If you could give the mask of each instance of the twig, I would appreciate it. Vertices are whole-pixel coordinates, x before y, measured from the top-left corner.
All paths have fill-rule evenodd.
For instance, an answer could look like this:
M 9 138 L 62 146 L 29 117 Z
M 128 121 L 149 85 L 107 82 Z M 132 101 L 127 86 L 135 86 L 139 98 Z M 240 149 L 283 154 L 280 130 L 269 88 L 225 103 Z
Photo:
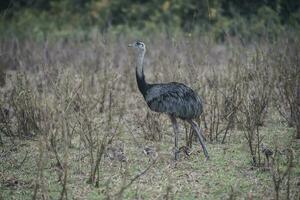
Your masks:
M 117 199 L 121 199 L 122 195 L 126 189 L 128 189 L 133 183 L 135 181 L 142 176 L 147 173 L 156 162 L 157 161 L 157 157 L 156 159 L 152 161 L 152 162 L 148 167 L 138 174 L 133 178 L 131 179 L 129 183 L 124 186 L 123 185 L 119 192 L 115 194 L 115 195 Z
M 20 164 L 16 167 L 16 169 L 20 169 L 22 167 L 26 160 L 28 155 L 28 151 L 26 151 L 26 153 L 23 159 Z

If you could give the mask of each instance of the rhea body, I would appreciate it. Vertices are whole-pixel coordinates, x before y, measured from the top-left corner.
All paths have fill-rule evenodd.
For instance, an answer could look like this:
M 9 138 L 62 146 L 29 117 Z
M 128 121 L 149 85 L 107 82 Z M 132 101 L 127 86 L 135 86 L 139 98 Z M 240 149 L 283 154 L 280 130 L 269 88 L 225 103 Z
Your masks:
M 175 135 L 175 160 L 177 160 L 179 151 L 178 148 L 179 131 L 177 122 L 176 117 L 186 121 L 191 124 L 192 128 L 196 131 L 200 144 L 203 150 L 204 154 L 207 160 L 209 157 L 204 143 L 203 136 L 201 130 L 198 126 L 193 120 L 199 117 L 203 113 L 202 103 L 200 98 L 192 89 L 181 83 L 173 82 L 169 83 L 151 84 L 146 82 L 143 67 L 144 56 L 146 52 L 146 47 L 144 43 L 140 41 L 137 41 L 132 44 L 127 45 L 136 50 L 136 77 L 137 83 L 139 90 L 142 94 L 147 104 L 152 111 L 168 114 L 172 123 Z

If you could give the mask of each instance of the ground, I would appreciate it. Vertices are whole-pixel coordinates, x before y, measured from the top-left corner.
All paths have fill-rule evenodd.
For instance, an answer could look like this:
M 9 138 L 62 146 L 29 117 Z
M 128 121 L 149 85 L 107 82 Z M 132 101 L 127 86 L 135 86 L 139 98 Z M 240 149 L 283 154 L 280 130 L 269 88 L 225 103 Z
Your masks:
M 230 38 L 222 44 L 216 43 L 209 37 L 177 35 L 171 38 L 163 33 L 143 38 L 147 48 L 144 65 L 146 80 L 150 83 L 157 83 L 177 81 L 186 84 L 202 97 L 204 108 L 204 114 L 208 127 L 205 132 L 207 138 L 206 143 L 210 158 L 207 162 L 200 147 L 194 140 L 190 157 L 180 153 L 180 159 L 175 162 L 173 152 L 174 145 L 173 130 L 168 117 L 164 114 L 154 115 L 149 109 L 137 87 L 135 77 L 135 54 L 127 49 L 127 44 L 134 41 L 133 36 L 105 35 L 99 32 L 93 32 L 83 37 L 65 38 L 53 35 L 46 39 L 36 40 L 30 38 L 3 40 L 3 54 L 9 58 L 5 63 L 5 84 L 0 90 L 0 199 L 181 199 L 275 199 L 274 177 L 282 176 L 287 166 L 286 157 L 287 148 L 293 151 L 294 158 L 290 170 L 280 184 L 279 199 L 286 199 L 289 192 L 289 198 L 299 200 L 300 170 L 300 141 L 295 138 L 295 128 L 288 126 L 291 107 L 296 108 L 299 97 L 296 83 L 299 79 L 299 42 L 282 38 L 273 43 L 267 40 L 258 41 L 254 44 L 242 44 L 238 38 Z M 279 170 L 265 163 L 258 167 L 253 165 L 245 133 L 248 117 L 253 131 L 257 124 L 261 140 L 275 152 L 280 152 Z M 215 133 L 226 127 L 231 118 L 234 122 L 224 143 L 221 142 L 224 131 L 215 139 Z M 186 133 L 188 129 L 180 120 L 180 146 L 186 145 Z M 144 155 L 144 148 L 152 148 L 156 152 L 151 156 Z M 258 110 L 264 111 L 257 117 Z M 202 121 L 200 126 L 205 129 Z M 257 136 L 252 140 L 257 142 Z
M 123 143 L 127 162 L 122 163 L 116 160 L 111 161 L 108 157 L 104 158 L 100 168 L 100 184 L 98 188 L 87 183 L 88 160 L 87 155 L 80 155 L 78 144 L 74 143 L 70 151 L 68 168 L 69 172 L 68 183 L 68 198 L 73 199 L 104 199 L 107 194 L 111 195 L 117 193 L 123 182 L 127 182 L 150 164 L 152 160 L 143 153 L 143 146 L 150 146 L 156 149 L 158 154 L 157 161 L 149 170 L 126 189 L 123 195 L 124 199 L 196 199 L 273 199 L 273 185 L 271 173 L 267 168 L 262 169 L 251 167 L 246 144 L 238 131 L 231 136 L 225 144 L 207 143 L 211 160 L 205 161 L 204 156 L 198 145 L 194 142 L 192 154 L 186 158 L 182 153 L 180 159 L 176 163 L 173 159 L 172 149 L 173 145 L 171 134 L 172 129 L 165 118 L 164 135 L 162 141 L 156 142 L 146 141 L 137 133 L 133 133 L 140 145 L 136 144 L 132 139 L 132 134 L 124 129 L 118 141 Z M 1 150 L 1 199 L 31 199 L 36 177 L 38 153 L 38 137 L 34 140 L 15 141 L 15 145 L 5 145 Z M 46 193 L 51 200 L 60 198 L 61 187 L 59 183 L 54 156 L 47 152 L 47 163 L 43 175 L 47 189 Z M 292 130 L 278 123 L 269 123 L 269 128 L 262 127 L 263 135 L 268 138 L 273 138 L 282 146 L 291 143 Z M 300 171 L 299 162 L 299 141 L 293 141 L 292 145 L 296 151 L 296 158 L 292 181 L 295 184 L 299 184 L 299 175 Z M 180 144 L 185 142 L 182 134 Z M 283 190 L 286 184 L 282 184 Z

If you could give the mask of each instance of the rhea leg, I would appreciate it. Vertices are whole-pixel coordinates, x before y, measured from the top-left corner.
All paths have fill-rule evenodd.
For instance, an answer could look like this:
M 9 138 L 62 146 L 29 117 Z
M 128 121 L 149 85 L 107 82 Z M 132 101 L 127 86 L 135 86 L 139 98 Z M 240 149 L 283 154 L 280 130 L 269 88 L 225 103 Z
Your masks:
M 204 154 L 207 160 L 208 158 L 209 160 L 209 156 L 207 150 L 205 146 L 203 137 L 201 129 L 200 129 L 196 123 L 192 120 L 188 120 L 188 121 L 191 125 L 194 130 L 196 131 L 199 141 L 200 144 L 203 150 Z
M 179 131 L 177 121 L 175 117 L 170 115 L 170 117 L 174 131 L 175 137 L 175 160 L 178 160 L 178 154 L 179 152 L 178 147 Z

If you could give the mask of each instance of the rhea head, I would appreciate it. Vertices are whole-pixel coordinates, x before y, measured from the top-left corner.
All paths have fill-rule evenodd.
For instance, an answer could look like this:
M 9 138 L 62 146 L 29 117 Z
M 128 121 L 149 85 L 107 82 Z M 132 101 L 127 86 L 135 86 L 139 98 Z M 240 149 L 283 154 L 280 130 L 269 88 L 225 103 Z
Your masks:
M 131 48 L 137 49 L 135 50 L 139 53 L 145 53 L 146 51 L 146 47 L 144 43 L 140 41 L 137 41 L 133 43 L 128 45 L 128 47 L 133 47 Z

